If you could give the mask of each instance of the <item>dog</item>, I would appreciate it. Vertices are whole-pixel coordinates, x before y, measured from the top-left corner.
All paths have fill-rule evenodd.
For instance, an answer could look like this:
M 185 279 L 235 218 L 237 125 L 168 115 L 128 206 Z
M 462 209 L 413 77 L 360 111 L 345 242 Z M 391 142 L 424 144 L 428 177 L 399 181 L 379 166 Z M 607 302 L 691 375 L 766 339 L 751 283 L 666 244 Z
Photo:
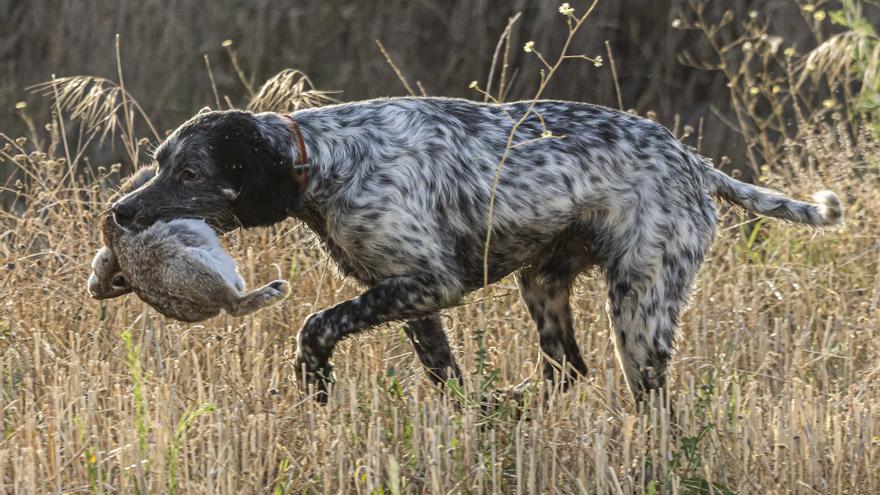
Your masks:
M 276 280 L 258 289 L 248 292 L 233 259 L 224 251 L 214 230 L 201 220 L 191 219 L 177 219 L 157 222 L 140 232 L 128 232 L 119 227 L 107 214 L 102 220 L 102 232 L 105 245 L 97 251 L 92 263 L 92 272 L 87 283 L 88 292 L 95 299 L 115 298 L 133 291 L 143 300 L 163 315 L 185 322 L 197 322 L 216 316 L 222 309 L 233 316 L 244 316 L 283 299 L 289 292 L 287 280 Z M 134 190 L 155 175 L 155 166 L 140 171 L 123 184 L 122 191 Z
M 405 330 L 433 382 L 461 378 L 438 312 L 459 302 L 468 293 L 516 271 L 521 294 L 537 327 L 545 379 L 569 381 L 588 372 L 576 342 L 570 305 L 572 283 L 580 272 L 598 264 L 608 285 L 607 311 L 612 325 L 616 352 L 630 390 L 639 399 L 646 391 L 664 386 L 676 328 L 700 266 L 715 237 L 717 215 L 713 195 L 760 214 L 818 227 L 840 224 L 844 214 L 838 197 L 828 190 L 816 194 L 814 203 L 797 201 L 773 191 L 737 181 L 682 144 L 664 126 L 647 119 L 595 105 L 558 101 L 525 102 L 486 104 L 457 99 L 412 97 L 380 99 L 302 110 L 290 115 L 225 111 L 198 114 L 175 130 L 157 149 L 158 176 L 111 205 L 115 221 L 126 230 L 142 230 L 157 221 L 179 218 L 201 218 L 219 231 L 270 225 L 293 216 L 313 230 L 342 273 L 369 287 L 361 295 L 309 316 L 298 334 L 295 366 L 300 377 L 324 402 L 333 347 L 344 338 L 385 322 L 406 320 Z M 507 145 L 515 122 L 528 114 Z M 489 227 L 492 239 L 483 255 Z

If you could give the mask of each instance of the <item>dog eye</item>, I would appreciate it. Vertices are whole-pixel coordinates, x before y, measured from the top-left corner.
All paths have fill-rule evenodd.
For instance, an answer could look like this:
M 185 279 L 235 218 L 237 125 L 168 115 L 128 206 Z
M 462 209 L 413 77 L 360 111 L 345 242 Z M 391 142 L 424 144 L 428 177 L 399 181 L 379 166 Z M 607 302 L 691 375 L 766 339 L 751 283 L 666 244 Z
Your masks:
M 188 168 L 183 170 L 182 174 L 184 179 L 188 181 L 193 181 L 198 179 L 199 178 L 199 174 L 197 170 L 190 168 Z
M 123 287 L 126 285 L 125 278 L 121 275 L 116 275 L 112 280 L 112 285 L 115 287 Z

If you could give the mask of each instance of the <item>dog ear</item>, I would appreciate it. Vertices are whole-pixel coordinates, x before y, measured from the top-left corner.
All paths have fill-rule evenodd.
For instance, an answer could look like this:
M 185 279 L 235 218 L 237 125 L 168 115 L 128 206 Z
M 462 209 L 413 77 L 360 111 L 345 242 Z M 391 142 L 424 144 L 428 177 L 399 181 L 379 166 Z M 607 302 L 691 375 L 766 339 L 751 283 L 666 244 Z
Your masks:
M 219 191 L 230 203 L 237 218 L 245 226 L 264 226 L 283 220 L 301 207 L 299 188 L 292 162 L 293 157 L 287 128 L 279 119 L 266 115 L 256 115 L 245 112 L 228 112 L 218 119 L 211 131 L 209 147 L 212 151 L 213 162 L 218 164 L 224 183 Z
M 277 150 L 262 148 L 251 156 L 241 177 L 240 186 L 232 203 L 237 215 L 244 225 L 269 225 L 282 220 L 301 209 L 301 196 L 296 174 L 290 157 L 283 155 Z

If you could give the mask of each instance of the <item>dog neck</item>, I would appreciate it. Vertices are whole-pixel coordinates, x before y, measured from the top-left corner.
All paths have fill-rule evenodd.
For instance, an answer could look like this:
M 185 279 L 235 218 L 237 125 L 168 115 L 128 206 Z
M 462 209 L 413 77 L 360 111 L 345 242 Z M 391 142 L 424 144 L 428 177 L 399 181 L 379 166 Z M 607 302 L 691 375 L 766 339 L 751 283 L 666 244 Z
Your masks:
M 292 115 L 282 115 L 294 139 L 291 148 L 291 152 L 293 156 L 293 168 L 299 182 L 300 192 L 300 205 L 292 216 L 303 222 L 324 241 L 326 238 L 325 218 L 319 207 L 313 204 L 306 196 L 308 190 L 310 176 L 313 166 L 310 162 L 308 153 L 301 127 Z M 317 187 L 317 183 L 312 185 Z
M 297 156 L 293 163 L 294 170 L 299 179 L 301 191 L 304 195 L 307 190 L 309 179 L 310 164 L 304 138 L 301 131 L 299 124 L 294 120 L 292 116 L 285 115 L 288 127 L 293 134 L 297 147 Z

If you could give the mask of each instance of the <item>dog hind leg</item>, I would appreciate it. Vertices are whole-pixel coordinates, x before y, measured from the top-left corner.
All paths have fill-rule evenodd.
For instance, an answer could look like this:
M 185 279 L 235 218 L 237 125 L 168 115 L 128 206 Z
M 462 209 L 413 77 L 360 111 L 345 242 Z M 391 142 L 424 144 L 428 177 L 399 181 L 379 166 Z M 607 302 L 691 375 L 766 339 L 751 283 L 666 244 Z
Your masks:
M 616 353 L 624 373 L 627 384 L 637 401 L 643 399 L 648 391 L 664 387 L 666 383 L 666 370 L 674 345 L 675 332 L 681 315 L 687 303 L 693 282 L 702 260 L 702 252 L 692 250 L 688 256 L 664 254 L 657 260 L 642 260 L 631 265 L 640 268 L 634 270 L 619 266 L 606 271 L 609 295 L 606 307 L 612 327 Z
M 537 326 L 544 365 L 543 375 L 546 380 L 554 382 L 557 371 L 562 370 L 562 387 L 567 388 L 574 379 L 587 373 L 587 367 L 582 357 L 575 338 L 570 304 L 571 284 L 567 282 L 558 282 L 541 278 L 535 269 L 525 268 L 518 273 L 517 279 L 520 290 L 529 312 Z

